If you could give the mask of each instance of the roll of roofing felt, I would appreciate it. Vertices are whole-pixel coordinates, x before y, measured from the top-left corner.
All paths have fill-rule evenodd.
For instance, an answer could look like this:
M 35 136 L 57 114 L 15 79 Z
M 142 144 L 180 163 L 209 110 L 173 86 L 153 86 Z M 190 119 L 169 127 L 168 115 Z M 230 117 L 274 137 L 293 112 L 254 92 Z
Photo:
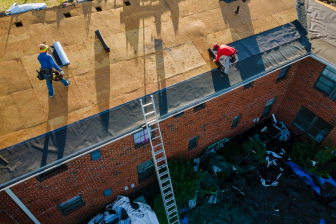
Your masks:
M 59 42 L 55 42 L 54 45 L 54 47 L 59 57 L 61 62 L 62 62 L 62 65 L 59 65 L 62 67 L 70 64 L 70 62 L 65 53 L 60 43 Z
M 99 30 L 95 31 L 95 32 L 97 36 L 101 42 L 106 52 L 110 52 L 110 49 L 107 45 L 100 31 L 101 30 Z

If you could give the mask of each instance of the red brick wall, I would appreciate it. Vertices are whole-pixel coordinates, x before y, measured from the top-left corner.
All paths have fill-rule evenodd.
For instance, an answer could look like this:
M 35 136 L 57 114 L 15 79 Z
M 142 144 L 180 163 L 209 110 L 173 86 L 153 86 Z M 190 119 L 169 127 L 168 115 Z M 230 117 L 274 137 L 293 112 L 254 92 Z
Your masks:
M 307 58 L 297 63 L 295 73 L 288 86 L 285 94 L 277 108 L 275 113 L 278 119 L 282 120 L 293 131 L 298 134 L 302 134 L 305 136 L 299 129 L 292 125 L 292 123 L 302 105 L 335 127 L 336 124 L 336 103 L 317 89 L 313 88 L 325 66 L 325 65 L 312 58 Z M 328 135 L 322 144 L 329 138 L 332 142 L 336 142 L 336 134 L 334 128 Z
M 151 158 L 150 146 L 134 149 L 133 136 L 127 136 L 122 139 L 101 148 L 102 159 L 93 162 L 89 155 L 85 155 L 68 163 L 68 170 L 56 176 L 39 183 L 36 178 L 32 178 L 12 188 L 13 191 L 36 217 L 42 223 L 76 223 L 96 214 L 104 207 L 115 200 L 118 194 L 125 195 L 124 186 L 134 183 L 137 189 L 153 181 L 155 176 L 140 184 L 138 183 L 137 166 Z M 287 78 L 281 82 L 275 83 L 280 71 L 275 72 L 255 81 L 253 87 L 245 90 L 241 87 L 205 103 L 205 108 L 196 112 L 192 109 L 185 111 L 184 115 L 178 118 L 169 118 L 160 123 L 167 158 L 178 157 L 180 153 L 185 157 L 197 157 L 202 153 L 204 148 L 226 137 L 232 137 L 244 131 L 253 126 L 253 119 L 260 117 L 268 100 L 277 97 L 271 111 L 270 115 L 276 111 L 276 115 L 287 123 L 290 123 L 300 106 L 288 99 L 284 92 L 294 97 L 292 92 L 297 82 L 301 85 L 300 80 L 301 75 L 300 70 L 304 68 L 307 78 L 312 69 L 323 69 L 320 65 L 309 58 L 303 62 L 307 64 L 297 63 L 290 68 Z M 80 209 L 63 218 L 61 213 L 56 206 L 80 194 L 83 196 L 86 205 Z M 9 207 L 6 203 L 9 199 L 3 191 L 0 195 L 0 211 L 3 210 L 12 215 L 18 223 L 29 223 L 17 209 L 14 205 Z M 188 151 L 189 139 L 199 136 L 197 148 Z M 241 119 L 238 126 L 231 129 L 233 118 L 241 114 Z M 103 196 L 103 191 L 112 187 L 113 195 L 109 197 Z M 313 96 L 321 94 L 313 90 L 309 90 L 314 92 Z M 290 110 L 288 116 L 283 112 Z M 288 84 L 293 89 L 287 89 Z M 322 96 L 323 100 L 329 100 Z M 296 102 L 301 99 L 295 98 Z

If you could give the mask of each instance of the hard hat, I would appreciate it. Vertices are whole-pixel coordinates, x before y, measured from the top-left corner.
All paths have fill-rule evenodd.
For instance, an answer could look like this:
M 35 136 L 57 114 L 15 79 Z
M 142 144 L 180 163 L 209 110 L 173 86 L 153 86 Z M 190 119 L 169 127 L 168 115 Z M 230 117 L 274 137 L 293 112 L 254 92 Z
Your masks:
M 218 46 L 218 44 L 214 44 L 213 47 L 213 49 L 216 49 Z

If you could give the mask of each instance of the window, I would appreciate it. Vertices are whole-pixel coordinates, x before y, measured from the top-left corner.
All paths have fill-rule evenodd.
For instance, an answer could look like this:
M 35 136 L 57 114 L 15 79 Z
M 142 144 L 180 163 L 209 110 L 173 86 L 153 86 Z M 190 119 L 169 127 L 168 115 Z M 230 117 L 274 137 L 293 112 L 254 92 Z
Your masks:
M 62 213 L 64 217 L 75 211 L 85 206 L 85 203 L 81 195 L 80 195 L 73 198 L 64 203 L 57 205 L 57 206 Z
M 197 146 L 198 137 L 195 137 L 189 140 L 188 150 L 190 150 L 196 148 Z
M 112 195 L 112 189 L 110 188 L 104 191 L 104 195 L 107 197 Z
M 318 80 L 315 84 L 315 88 L 316 88 L 330 97 L 335 100 L 336 98 L 336 69 L 333 68 L 329 66 L 326 66 Z
M 276 81 L 277 82 L 282 80 L 285 79 L 290 67 L 289 65 L 288 67 L 282 68 L 278 77 Z
M 237 116 L 236 116 L 233 121 L 231 128 L 233 128 L 237 126 L 238 126 L 241 115 Z
M 315 140 L 320 143 L 327 135 L 333 127 L 333 126 L 328 123 L 307 109 L 303 107 L 302 107 L 293 122 L 293 124 L 304 132 Z
M 264 117 L 268 115 L 276 99 L 276 97 L 272 99 L 268 101 L 267 101 L 266 105 L 262 114 L 261 117 Z
M 182 113 L 179 113 L 173 116 L 175 118 L 182 117 L 184 114 L 184 112 L 180 112 Z
M 63 164 L 55 168 L 49 170 L 37 176 L 36 177 L 39 182 L 41 182 L 47 179 L 55 176 L 67 170 L 68 170 L 68 168 L 66 164 Z
M 253 87 L 253 83 L 255 82 L 251 82 L 245 85 L 244 86 L 244 90 L 249 88 Z
M 100 150 L 97 150 L 91 153 L 90 154 L 93 161 L 95 161 L 101 158 L 101 155 Z
M 147 132 L 147 129 L 146 128 L 142 128 L 144 129 L 138 132 L 133 135 L 134 139 L 135 148 L 137 148 L 142 146 L 148 143 L 149 143 L 149 136 Z M 149 130 L 151 138 L 153 138 L 153 134 L 152 127 L 149 127 Z
M 205 108 L 205 104 L 203 103 L 194 107 L 194 112 L 195 112 L 204 108 Z
M 141 182 L 147 178 L 154 174 L 154 170 L 153 159 L 151 159 L 147 161 L 137 166 L 137 167 L 139 182 Z

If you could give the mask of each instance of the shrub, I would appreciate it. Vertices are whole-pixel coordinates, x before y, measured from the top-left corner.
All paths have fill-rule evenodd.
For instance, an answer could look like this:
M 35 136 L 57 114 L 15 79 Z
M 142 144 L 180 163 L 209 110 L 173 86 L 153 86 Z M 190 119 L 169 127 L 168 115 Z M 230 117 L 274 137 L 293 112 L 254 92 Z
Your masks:
M 154 205 L 153 210 L 155 213 L 158 219 L 160 224 L 168 224 L 168 222 L 164 206 L 161 194 L 159 194 L 154 200 Z
M 252 150 L 254 151 L 253 156 L 252 156 L 255 161 L 256 159 L 259 163 L 263 163 L 267 160 L 265 159 L 266 153 L 266 149 L 263 143 L 259 140 L 256 140 L 252 141 L 244 142 L 242 147 L 245 152 L 249 152 Z
M 293 148 L 290 156 L 294 163 L 298 164 L 299 166 L 304 167 L 305 162 L 306 163 L 310 160 L 314 158 L 316 153 L 318 153 L 319 149 L 317 144 L 314 140 L 311 144 L 306 142 L 296 142 L 293 146 Z
M 170 160 L 168 161 L 170 173 L 173 185 L 176 201 L 178 203 L 181 205 L 187 204 L 188 200 L 193 199 L 195 196 L 196 191 L 200 189 L 200 185 L 198 184 L 201 180 L 203 178 L 204 174 L 200 171 L 196 173 L 193 170 L 193 164 L 190 160 L 184 161 L 181 155 L 179 160 Z
M 231 154 L 236 157 L 237 156 L 242 153 L 241 148 L 238 144 L 237 141 L 234 142 L 226 145 L 218 151 L 218 155 L 219 154 L 225 158 L 227 162 L 234 163 L 236 162 L 231 158 Z

